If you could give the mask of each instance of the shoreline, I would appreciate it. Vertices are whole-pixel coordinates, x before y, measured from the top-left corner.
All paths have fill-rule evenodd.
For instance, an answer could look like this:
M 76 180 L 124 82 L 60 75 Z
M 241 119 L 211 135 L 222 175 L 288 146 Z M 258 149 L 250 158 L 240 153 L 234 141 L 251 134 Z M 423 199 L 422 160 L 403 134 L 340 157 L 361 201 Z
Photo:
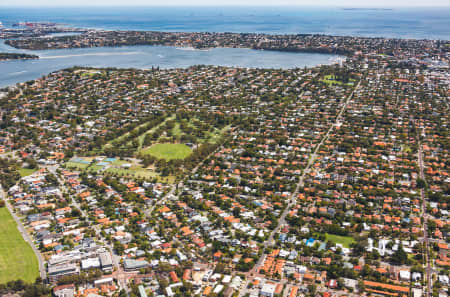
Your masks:
M 265 69 L 279 69 L 310 68 L 322 65 L 331 65 L 339 63 L 339 59 L 345 58 L 344 56 L 320 53 L 308 53 L 300 52 L 296 53 L 286 52 L 273 56 L 275 60 L 271 63 L 258 63 L 258 59 L 264 59 L 272 56 L 269 51 L 247 48 L 233 48 L 229 47 L 219 48 L 213 48 L 206 50 L 195 50 L 183 49 L 174 46 L 156 45 L 139 45 L 135 46 L 126 46 L 83 48 L 59 49 L 55 51 L 47 50 L 37 53 L 41 56 L 38 62 L 27 62 L 31 63 L 44 63 L 46 72 L 42 72 L 43 67 L 37 66 L 30 69 L 25 66 L 30 64 L 21 64 L 26 62 L 3 61 L 5 66 L 4 72 L 15 75 L 5 76 L 3 80 L 5 84 L 1 88 L 9 87 L 32 80 L 36 80 L 50 73 L 74 67 L 105 69 L 109 68 L 147 70 L 154 68 L 167 69 L 184 69 L 200 65 L 215 67 Z M 297 61 L 289 67 L 283 66 L 282 59 L 291 59 L 297 55 Z M 134 63 L 127 61 L 131 59 L 124 56 L 130 56 L 143 61 L 152 61 L 148 63 Z M 174 58 L 178 55 L 187 56 L 191 63 L 187 65 L 181 60 Z M 99 57 L 104 61 L 112 61 L 107 65 L 94 63 Z M 233 49 L 237 51 L 239 59 L 234 62 L 230 57 L 234 54 Z M 168 49 L 171 55 L 160 57 L 159 53 L 163 54 Z M 114 64 L 114 56 L 124 60 Z M 317 60 L 316 64 L 308 63 L 311 59 Z M 70 65 L 64 62 L 74 60 L 74 64 Z M 56 68 L 60 63 L 65 66 Z M 250 59 L 250 63 L 245 63 L 246 59 Z M 8 69 L 5 65 L 14 65 Z M 122 50 L 113 50 L 118 48 L 125 48 Z M 33 74 L 41 72 L 36 76 Z M 134 54 L 129 54 L 128 50 Z M 56 64 L 55 68 L 51 67 Z M 225 58 L 221 58 L 224 54 Z M 207 57 L 206 61 L 203 57 Z
M 343 64 L 347 58 L 354 56 L 375 55 L 381 54 L 392 58 L 405 60 L 418 58 L 417 51 L 421 52 L 424 47 L 433 47 L 442 52 L 446 42 L 418 39 L 369 38 L 353 36 L 339 36 L 319 34 L 282 34 L 234 33 L 200 32 L 127 31 L 121 30 L 101 31 L 93 30 L 83 34 L 46 37 L 25 37 L 21 39 L 2 39 L 6 46 L 18 51 L 26 51 L 30 53 L 42 51 L 48 52 L 54 50 L 69 50 L 103 48 L 109 48 L 170 47 L 180 51 L 207 52 L 217 49 L 241 49 L 294 54 L 302 54 L 334 55 L 337 59 L 331 59 L 325 63 L 319 62 L 313 65 L 305 65 L 299 67 L 314 67 L 320 65 Z M 299 66 L 294 63 L 290 66 L 268 66 L 263 63 L 245 67 L 245 62 L 224 61 L 224 62 L 196 61 L 194 55 L 194 63 L 186 65 L 175 60 L 175 65 L 166 66 L 166 61 L 152 61 L 154 67 L 167 68 L 178 68 L 177 63 L 183 68 L 195 65 L 210 65 L 230 67 L 263 68 L 273 69 L 280 68 L 295 68 Z M 115 67 L 125 69 L 144 69 L 149 68 L 148 64 L 125 62 L 125 68 L 120 62 L 112 65 L 97 64 L 86 59 L 87 65 L 83 62 L 77 61 L 54 70 L 55 71 L 75 66 L 90 66 L 101 68 Z M 66 56 L 94 56 L 123 55 L 127 53 L 95 53 L 80 54 Z M 57 58 L 43 54 L 42 59 L 52 59 Z M 137 58 L 145 60 L 145 52 Z M 62 54 L 60 58 L 69 58 Z M 384 45 L 380 48 L 380 44 Z
M 0 52 L 0 62 L 7 61 L 26 60 L 36 60 L 40 58 L 38 55 L 33 55 L 17 52 L 18 53 L 10 52 Z

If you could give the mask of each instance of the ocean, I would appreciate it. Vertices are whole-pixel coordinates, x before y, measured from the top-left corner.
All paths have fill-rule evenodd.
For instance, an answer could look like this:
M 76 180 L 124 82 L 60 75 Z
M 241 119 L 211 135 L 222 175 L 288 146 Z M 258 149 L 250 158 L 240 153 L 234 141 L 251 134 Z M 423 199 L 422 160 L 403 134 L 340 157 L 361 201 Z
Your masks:
M 47 21 L 67 24 L 73 26 L 101 29 L 140 30 L 174 31 L 245 32 L 252 32 L 276 34 L 281 33 L 313 33 L 337 35 L 428 39 L 450 39 L 450 6 L 435 8 L 352 9 L 335 7 L 326 8 L 322 7 L 109 7 L 65 7 L 61 8 L 39 7 L 28 8 L 20 7 L 0 7 L 0 20 L 7 28 L 18 21 Z

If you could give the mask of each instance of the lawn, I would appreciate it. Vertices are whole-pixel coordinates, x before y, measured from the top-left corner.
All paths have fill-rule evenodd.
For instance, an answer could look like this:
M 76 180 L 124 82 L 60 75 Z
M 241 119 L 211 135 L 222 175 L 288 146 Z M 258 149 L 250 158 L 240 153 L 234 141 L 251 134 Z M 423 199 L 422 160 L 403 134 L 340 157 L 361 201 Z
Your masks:
M 192 151 L 188 146 L 184 144 L 163 143 L 155 144 L 148 148 L 143 150 L 142 153 L 151 155 L 159 159 L 171 160 L 176 159 L 184 159 L 190 155 Z
M 138 166 L 134 166 L 128 169 L 122 168 L 112 168 L 114 167 L 109 168 L 104 171 L 107 174 L 116 174 L 120 176 L 125 176 L 139 178 L 156 178 L 160 182 L 167 183 L 171 183 L 175 182 L 175 177 L 173 176 L 161 177 L 158 173 Z
M 68 169 L 83 170 L 87 168 L 90 164 L 81 163 L 68 161 L 64 165 L 64 167 Z
M 175 119 L 175 115 L 170 115 L 172 116 L 167 117 L 160 123 L 139 136 L 138 136 L 137 140 L 138 138 L 139 145 L 138 150 L 142 149 L 144 139 L 147 134 L 151 134 L 155 131 L 160 127 L 166 123 L 167 121 Z
M 231 125 L 227 125 L 229 126 L 226 126 L 221 129 L 219 129 L 215 128 L 213 132 L 208 132 L 208 136 L 204 142 L 212 143 L 212 144 L 217 142 L 225 132 L 231 128 Z
M 403 152 L 408 153 L 410 153 L 412 150 L 409 146 L 405 145 L 403 146 L 402 147 Z
M 340 236 L 326 233 L 326 240 L 338 244 L 342 244 L 343 246 L 344 247 L 349 248 L 351 244 L 355 242 L 355 241 L 352 237 L 348 236 Z
M 118 166 L 120 166 L 124 164 L 125 164 L 130 162 L 123 160 L 118 159 L 120 158 L 116 158 L 112 163 L 111 161 L 111 165 Z
M 24 240 L 18 230 L 15 222 L 6 207 L 0 209 L 0 283 L 5 283 L 12 280 L 22 279 L 27 282 L 34 282 L 39 273 L 38 262 L 32 249 Z
M 105 170 L 105 173 L 122 175 L 125 176 L 133 176 L 145 178 L 151 178 L 156 177 L 159 175 L 158 174 L 152 171 L 144 169 L 145 168 L 139 167 L 132 167 L 128 169 L 124 168 L 114 168 L 112 167 Z
M 180 123 L 175 123 L 174 128 L 172 130 L 172 135 L 178 137 L 179 137 L 183 134 L 182 133 L 180 126 Z
M 151 128 L 137 137 L 138 143 L 139 141 L 139 145 L 138 149 L 141 149 L 143 141 L 146 135 L 152 133 L 161 126 L 165 124 L 166 122 L 170 120 L 175 119 L 175 115 L 171 115 L 171 116 L 165 118 L 162 122 L 155 126 L 156 127 Z M 119 141 L 126 137 L 131 133 L 129 132 L 126 133 L 110 141 L 103 146 L 102 151 L 104 148 L 112 145 L 114 141 Z M 138 131 L 140 128 L 145 127 L 149 125 L 150 124 L 146 122 L 134 128 L 132 131 Z M 130 140 L 127 144 L 128 144 L 132 143 L 131 142 Z
M 18 170 L 21 177 L 25 177 L 30 175 L 32 174 L 37 170 L 35 169 L 21 168 Z
M 104 168 L 103 166 L 96 165 L 92 165 L 88 167 L 85 169 L 89 172 L 96 172 Z
M 326 75 L 321 81 L 327 84 L 328 85 L 343 85 L 345 84 L 341 81 L 335 79 L 337 78 L 333 75 Z M 349 79 L 351 80 L 345 85 L 352 85 L 354 84 L 354 80 L 353 79 Z

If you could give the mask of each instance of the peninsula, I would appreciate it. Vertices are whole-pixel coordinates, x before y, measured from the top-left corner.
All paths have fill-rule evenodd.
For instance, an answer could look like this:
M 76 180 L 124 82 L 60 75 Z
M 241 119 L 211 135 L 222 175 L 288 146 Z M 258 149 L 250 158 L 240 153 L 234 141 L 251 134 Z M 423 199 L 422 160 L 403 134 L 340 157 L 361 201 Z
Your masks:
M 11 39 L 5 40 L 6 44 L 19 49 L 40 50 L 69 48 L 112 47 L 130 45 L 158 45 L 184 47 L 189 47 L 200 49 L 221 47 L 246 48 L 265 50 L 322 53 L 330 53 L 350 56 L 355 53 L 370 54 L 381 54 L 403 58 L 414 57 L 416 52 L 423 52 L 425 48 L 435 51 L 444 51 L 449 46 L 444 42 L 429 40 L 423 40 L 337 36 L 311 34 L 277 35 L 250 33 L 222 33 L 200 32 L 167 32 L 145 31 L 101 31 L 93 30 L 79 35 L 50 37 Z
M 20 53 L 0 53 L 0 61 L 15 60 L 35 59 L 39 59 L 39 56 L 37 55 L 26 54 Z

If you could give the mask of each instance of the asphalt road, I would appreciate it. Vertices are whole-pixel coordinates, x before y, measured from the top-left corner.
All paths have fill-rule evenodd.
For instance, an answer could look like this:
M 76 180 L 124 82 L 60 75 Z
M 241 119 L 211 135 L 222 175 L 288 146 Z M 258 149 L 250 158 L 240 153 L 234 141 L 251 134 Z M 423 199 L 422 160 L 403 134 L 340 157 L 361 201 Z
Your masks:
M 423 187 L 420 191 L 422 202 L 422 207 L 423 229 L 425 246 L 426 272 L 427 285 L 426 296 L 429 297 L 431 296 L 432 284 L 431 276 L 432 272 L 429 256 L 429 245 L 428 230 L 426 212 L 426 199 Z M 423 156 L 422 145 L 419 140 L 418 147 L 418 155 L 419 175 L 421 179 L 425 180 L 423 169 L 424 168 L 423 161 Z

